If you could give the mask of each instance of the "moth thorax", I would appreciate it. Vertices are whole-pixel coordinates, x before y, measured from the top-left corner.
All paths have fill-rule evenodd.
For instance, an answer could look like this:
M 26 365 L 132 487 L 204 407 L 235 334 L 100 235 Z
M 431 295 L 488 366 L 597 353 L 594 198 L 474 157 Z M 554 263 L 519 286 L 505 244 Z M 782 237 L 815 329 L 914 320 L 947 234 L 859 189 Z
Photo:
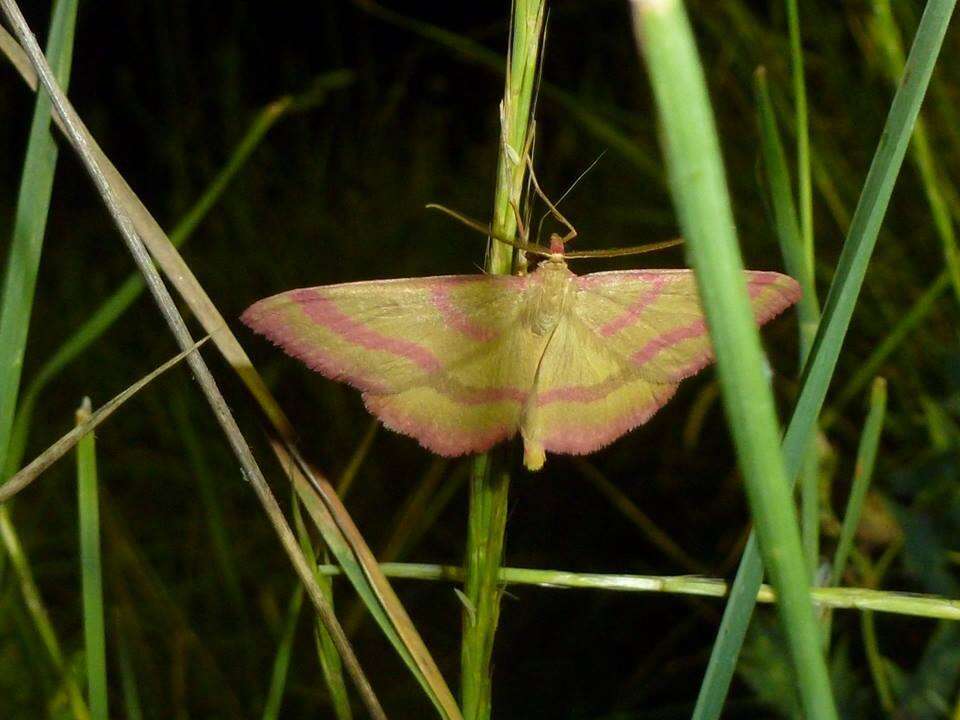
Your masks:
M 532 303 L 530 320 L 532 332 L 538 335 L 546 335 L 553 331 L 566 307 L 567 303 L 571 301 L 573 296 L 572 289 L 574 276 L 564 264 L 551 262 L 542 264 L 538 269 L 538 273 L 542 280 L 539 292 Z

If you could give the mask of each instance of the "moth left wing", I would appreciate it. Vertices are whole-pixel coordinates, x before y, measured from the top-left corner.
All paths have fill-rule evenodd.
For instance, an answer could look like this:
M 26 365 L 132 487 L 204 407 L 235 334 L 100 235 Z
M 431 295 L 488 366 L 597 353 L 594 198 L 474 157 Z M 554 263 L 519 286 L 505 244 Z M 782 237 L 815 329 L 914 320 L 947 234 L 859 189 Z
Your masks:
M 413 436 L 429 449 L 447 456 L 483 450 L 516 432 L 521 407 L 530 389 L 542 345 L 526 335 L 521 316 L 530 283 L 529 277 L 465 275 L 361 282 L 294 290 L 257 302 L 244 313 L 241 320 L 316 371 L 362 390 L 366 407 L 392 429 Z

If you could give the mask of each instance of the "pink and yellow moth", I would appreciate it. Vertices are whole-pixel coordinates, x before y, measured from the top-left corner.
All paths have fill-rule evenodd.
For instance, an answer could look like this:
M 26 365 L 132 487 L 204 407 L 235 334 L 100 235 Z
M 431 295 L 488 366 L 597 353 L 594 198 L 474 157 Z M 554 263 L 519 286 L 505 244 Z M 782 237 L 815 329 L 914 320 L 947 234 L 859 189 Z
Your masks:
M 589 454 L 645 422 L 674 395 L 680 382 L 713 362 L 713 352 L 691 269 L 609 271 L 578 276 L 568 269 L 563 252 L 553 252 L 528 275 L 461 275 L 357 282 L 292 290 L 259 301 L 243 312 L 242 321 L 327 378 L 345 382 L 360 390 L 367 409 L 391 429 L 413 437 L 430 450 L 446 457 L 481 452 L 520 432 L 524 446 L 524 463 L 529 470 L 541 469 L 546 453 Z M 746 278 L 756 321 L 763 324 L 800 299 L 800 286 L 792 278 L 775 272 L 746 271 Z

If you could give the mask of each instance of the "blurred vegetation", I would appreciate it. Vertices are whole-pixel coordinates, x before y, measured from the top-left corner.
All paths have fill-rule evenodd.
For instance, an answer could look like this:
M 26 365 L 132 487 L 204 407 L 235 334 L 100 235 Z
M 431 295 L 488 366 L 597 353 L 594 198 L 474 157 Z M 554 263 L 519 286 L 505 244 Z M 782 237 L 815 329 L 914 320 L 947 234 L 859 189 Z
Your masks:
M 422 208 L 433 201 L 485 218 L 492 204 L 503 77 L 492 61 L 505 55 L 508 4 L 386 3 L 395 16 L 367 3 L 331 2 L 312 7 L 146 1 L 138 3 L 80 3 L 70 97 L 107 153 L 165 227 L 174 228 L 227 163 L 260 110 L 282 96 L 300 96 L 333 71 L 351 72 L 318 100 L 277 120 L 184 247 L 184 256 L 225 316 L 235 318 L 251 301 L 291 287 L 364 279 L 477 271 L 484 258 L 482 237 Z M 178 368 L 152 385 L 98 431 L 97 454 L 110 706 L 121 717 L 260 717 L 281 635 L 294 642 L 279 717 L 334 716 L 305 610 L 299 620 L 292 570 L 187 371 Z M 842 584 L 960 597 L 960 306 L 946 277 L 944 229 L 960 220 L 959 35 L 949 33 L 923 112 L 927 153 L 904 164 L 836 374 L 819 443 L 822 582 L 826 582 L 854 477 L 873 374 L 886 377 L 889 398 L 859 535 L 853 542 Z M 749 528 L 745 500 L 711 370 L 684 383 L 676 398 L 648 424 L 587 461 L 551 456 L 542 474 L 514 476 L 504 564 L 589 572 L 731 575 Z M 515 587 L 504 598 L 494 656 L 494 717 L 688 718 L 723 607 L 710 598 Z M 536 167 L 543 188 L 556 197 L 599 153 L 607 152 L 563 204 L 583 247 L 605 248 L 674 237 L 677 227 L 662 171 L 652 100 L 622 2 L 569 0 L 551 9 L 537 119 Z M 890 24 L 910 44 L 923 3 L 846 3 L 800 2 L 810 118 L 817 277 L 825 291 L 893 95 Z M 782 269 L 761 161 L 752 73 L 761 64 L 796 178 L 787 24 L 783 3 L 687 2 L 708 76 L 744 255 L 754 269 Z M 944 621 L 836 610 L 832 615 L 830 671 L 843 717 L 957 718 L 960 626 Z M 465 540 L 465 461 L 439 463 L 406 437 L 377 432 L 351 485 L 347 506 L 371 546 L 393 559 L 460 565 Z M 23 373 L 25 384 L 133 270 L 129 257 L 78 162 L 61 148 Z M 7 506 L 73 678 L 86 686 L 75 467 L 64 461 Z M 143 298 L 40 394 L 27 437 L 27 461 L 68 429 L 82 396 L 100 404 L 176 351 L 149 298 Z M 300 433 L 304 451 L 332 478 L 346 468 L 370 425 L 357 393 L 324 380 L 237 328 Z M 72 717 L 68 688 L 47 657 L 11 562 L 0 557 L 0 715 L 5 718 Z M 787 656 L 771 609 L 758 609 L 725 717 L 788 717 L 795 711 Z M 358 655 L 391 717 L 426 717 L 431 708 L 375 626 L 361 620 L 348 585 L 335 581 L 338 606 L 353 625 Z M 0 73 L 0 242 L 6 257 L 34 101 L 11 67 Z M 451 685 L 458 672 L 461 605 L 450 584 L 398 581 L 396 588 Z M 797 320 L 787 315 L 763 330 L 781 411 L 788 412 L 797 387 Z M 220 361 L 210 363 L 261 458 L 267 457 L 251 404 Z M 860 371 L 891 334 L 901 342 L 866 376 Z M 38 32 L 50 19 L 46 2 L 22 5 Z M 663 268 L 685 264 L 682 250 L 641 258 Z M 290 497 L 279 471 L 264 461 L 279 497 Z M 578 267 L 580 272 L 630 266 L 612 259 Z M 938 226 L 931 211 L 931 186 L 942 200 Z M 411 19 L 454 33 L 437 37 Z

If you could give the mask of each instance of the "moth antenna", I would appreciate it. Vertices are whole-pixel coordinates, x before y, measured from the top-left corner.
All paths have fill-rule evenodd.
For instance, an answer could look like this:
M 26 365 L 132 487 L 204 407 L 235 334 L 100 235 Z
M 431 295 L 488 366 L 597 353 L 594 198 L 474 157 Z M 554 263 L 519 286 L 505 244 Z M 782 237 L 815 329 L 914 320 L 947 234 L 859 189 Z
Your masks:
M 568 187 L 554 204 L 555 206 L 559 206 L 563 201 L 589 172 L 594 168 L 605 155 L 608 150 L 605 149 L 584 169 Z M 551 214 L 548 210 L 541 217 L 538 223 L 537 238 L 541 236 L 543 225 L 546 219 Z
M 541 245 L 503 236 L 493 232 L 492 227 L 470 218 L 454 210 L 438 204 L 431 203 L 424 206 L 428 209 L 438 210 L 486 236 L 527 252 L 544 257 L 549 257 L 555 254 L 548 248 Z
M 572 223 L 564 217 L 546 195 L 540 186 L 535 173 L 531 159 L 527 155 L 527 161 L 529 169 L 529 176 L 537 193 L 544 201 L 554 216 L 568 229 L 568 233 L 561 238 L 561 242 L 565 244 L 575 238 L 578 234 Z
M 554 204 L 558 207 L 565 199 L 576 187 L 583 179 L 600 161 L 606 155 L 607 151 L 605 148 L 571 183 Z
M 641 245 L 622 248 L 615 248 L 603 250 L 586 250 L 570 252 L 564 254 L 565 258 L 594 258 L 617 257 L 647 253 L 677 246 L 685 241 L 681 238 L 674 239 Z

